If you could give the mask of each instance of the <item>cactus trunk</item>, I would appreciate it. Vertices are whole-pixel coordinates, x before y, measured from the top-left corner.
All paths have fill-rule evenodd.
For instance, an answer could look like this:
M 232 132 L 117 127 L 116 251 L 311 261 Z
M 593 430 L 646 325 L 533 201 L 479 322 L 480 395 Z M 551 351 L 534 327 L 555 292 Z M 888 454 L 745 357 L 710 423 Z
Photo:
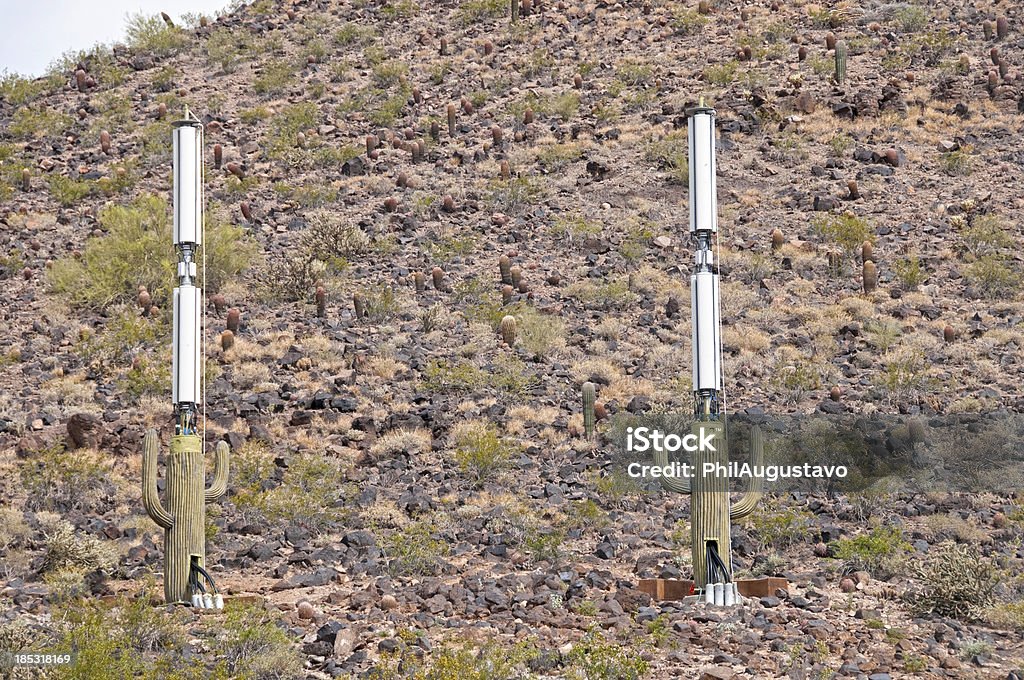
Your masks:
M 192 562 L 205 568 L 205 463 L 201 439 L 193 434 L 172 437 L 166 472 L 167 502 L 169 511 L 174 520 L 173 526 L 165 531 L 165 596 L 167 602 L 183 602 L 189 600 L 188 581 Z
M 591 382 L 587 382 L 582 386 L 583 406 L 583 416 L 585 436 L 589 441 L 594 439 L 595 420 L 596 386 Z
M 845 82 L 847 69 L 847 60 L 848 50 L 845 41 L 838 41 L 835 47 L 835 76 L 837 84 L 842 84 Z
M 728 454 L 725 446 L 724 427 L 720 422 L 696 422 L 691 431 L 700 437 L 702 431 L 713 431 L 714 449 L 701 447 L 694 453 L 694 463 L 695 477 L 692 484 L 691 507 L 691 527 L 692 563 L 695 583 L 701 588 L 708 583 L 708 545 L 712 544 L 731 574 L 731 530 L 727 474 L 704 474 L 704 464 L 728 466 Z

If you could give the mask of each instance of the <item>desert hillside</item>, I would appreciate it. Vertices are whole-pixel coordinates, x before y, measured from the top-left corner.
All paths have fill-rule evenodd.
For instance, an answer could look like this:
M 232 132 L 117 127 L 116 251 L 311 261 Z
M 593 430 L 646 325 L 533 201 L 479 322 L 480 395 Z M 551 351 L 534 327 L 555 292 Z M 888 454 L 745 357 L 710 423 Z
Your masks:
M 65 56 L 41 79 L 0 78 L 0 614 L 0 651 L 76 651 L 75 664 L 45 672 L 0 662 L 13 677 L 106 678 L 719 678 L 1024 678 L 1024 508 L 1019 494 L 1022 379 L 1024 16 L 1015 2 L 593 1 L 256 0 L 212 17 L 132 17 L 123 43 Z M 692 411 L 686 110 L 702 99 L 717 110 L 719 232 L 725 387 L 729 412 L 810 418 L 840 417 L 995 435 L 1000 464 L 928 489 L 906 488 L 897 474 L 842 494 L 779 489 L 732 529 L 737 574 L 785 576 L 791 588 L 729 609 L 650 599 L 639 579 L 690 577 L 689 498 L 627 477 L 615 439 L 629 419 Z M 207 507 L 207 568 L 229 600 L 225 613 L 161 607 L 164 534 L 142 507 L 142 437 L 157 427 L 164 456 L 171 436 L 172 124 L 190 112 L 205 125 L 206 446 L 231 445 L 227 496 Z M 597 435 L 586 437 L 581 392 L 596 384 Z M 921 456 L 934 437 L 913 439 Z

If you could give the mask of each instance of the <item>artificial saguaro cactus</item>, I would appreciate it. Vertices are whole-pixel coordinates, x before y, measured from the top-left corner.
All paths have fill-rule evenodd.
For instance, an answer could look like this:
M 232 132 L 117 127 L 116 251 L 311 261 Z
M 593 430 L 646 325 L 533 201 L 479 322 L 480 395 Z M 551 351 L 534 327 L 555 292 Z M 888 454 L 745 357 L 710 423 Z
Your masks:
M 847 69 L 847 63 L 848 49 L 845 41 L 838 41 L 835 46 L 835 75 L 836 83 L 841 85 L 845 82 Z
M 691 554 L 695 583 L 701 588 L 709 583 L 707 541 L 715 541 L 715 551 L 731 574 L 731 522 L 748 517 L 755 509 L 763 494 L 763 477 L 751 476 L 748 486 L 740 500 L 733 505 L 730 500 L 727 475 L 702 474 L 705 465 L 720 465 L 727 469 L 729 463 L 724 426 L 721 421 L 694 422 L 691 430 L 700 440 L 703 428 L 705 438 L 710 433 L 713 446 L 699 448 L 693 453 L 693 479 L 661 477 L 662 485 L 670 491 L 691 495 Z M 750 464 L 755 468 L 763 465 L 764 449 L 762 431 L 755 424 L 750 431 Z M 669 464 L 667 451 L 655 450 L 655 465 L 664 466 Z
M 584 429 L 585 435 L 588 440 L 593 440 L 594 436 L 595 422 L 596 387 L 593 382 L 587 382 L 582 385 L 583 413 Z
M 143 484 L 143 504 L 148 514 L 158 526 L 164 529 L 165 541 L 164 572 L 165 602 L 170 603 L 189 602 L 191 597 L 189 581 L 195 567 L 205 568 L 205 504 L 217 501 L 225 494 L 229 472 L 229 448 L 225 442 L 219 442 L 216 448 L 214 476 L 209 488 L 205 484 L 205 457 L 202 447 L 202 439 L 197 435 L 178 435 L 173 437 L 166 461 L 165 492 L 167 506 L 162 505 L 157 488 L 157 467 L 158 443 L 156 430 L 150 429 L 144 437 L 142 470 Z
M 717 204 L 715 110 L 701 104 L 688 112 L 690 234 L 695 247 L 694 270 L 690 277 L 692 320 L 692 379 L 694 403 L 694 419 L 691 430 L 698 445 L 693 446 L 692 480 L 661 476 L 663 485 L 669 490 L 691 494 L 692 561 L 695 585 L 704 590 L 706 603 L 731 604 L 737 594 L 732 579 L 731 550 L 731 521 L 750 515 L 760 498 L 763 480 L 755 476 L 751 478 L 746 495 L 735 506 L 731 506 L 721 363 L 722 352 L 719 289 L 719 274 L 712 249 L 717 231 Z M 756 467 L 763 460 L 763 440 L 756 426 L 751 433 L 751 456 Z M 668 451 L 655 446 L 655 463 L 662 467 L 668 466 Z

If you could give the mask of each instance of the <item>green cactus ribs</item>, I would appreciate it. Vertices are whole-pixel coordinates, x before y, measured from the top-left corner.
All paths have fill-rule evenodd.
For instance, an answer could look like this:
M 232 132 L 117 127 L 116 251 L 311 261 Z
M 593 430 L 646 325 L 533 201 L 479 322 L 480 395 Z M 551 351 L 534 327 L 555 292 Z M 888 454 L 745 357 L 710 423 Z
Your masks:
M 157 432 L 151 429 L 146 433 L 143 444 L 143 504 L 148 514 L 164 531 L 165 545 L 164 568 L 164 590 L 166 603 L 189 603 L 196 607 L 221 608 L 223 601 L 205 567 L 205 505 L 220 499 L 226 491 L 229 469 L 229 448 L 225 442 L 217 442 L 213 480 L 208 488 L 205 479 L 206 466 L 201 437 L 191 434 L 174 436 L 165 463 L 166 506 L 162 503 L 157 490 L 157 469 L 158 447 Z M 203 584 L 204 579 L 209 587 L 209 592 Z

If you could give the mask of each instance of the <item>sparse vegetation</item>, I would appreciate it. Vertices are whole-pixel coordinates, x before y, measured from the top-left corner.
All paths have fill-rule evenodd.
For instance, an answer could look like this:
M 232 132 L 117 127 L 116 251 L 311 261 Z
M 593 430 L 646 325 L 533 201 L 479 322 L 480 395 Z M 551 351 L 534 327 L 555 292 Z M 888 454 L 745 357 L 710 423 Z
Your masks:
M 452 434 L 455 450 L 454 458 L 460 469 L 478 484 L 491 477 L 507 465 L 515 452 L 516 447 L 504 440 L 494 427 L 485 421 L 472 421 L 459 424 Z
M 898 527 L 889 526 L 877 526 L 868 533 L 848 539 L 841 539 L 835 543 L 835 557 L 843 562 L 844 571 L 849 572 L 861 570 L 868 571 L 874 578 L 887 579 L 907 565 L 907 556 L 913 550 Z
M 165 307 L 174 284 L 176 257 L 169 245 L 172 241 L 170 212 L 164 199 L 146 194 L 127 205 L 110 205 L 101 212 L 99 219 L 107 234 L 88 240 L 80 258 L 69 257 L 56 262 L 50 272 L 50 282 L 55 292 L 75 306 L 105 309 L 114 303 L 134 301 L 139 286 L 145 286 L 157 304 Z M 256 245 L 239 227 L 221 222 L 208 214 L 204 240 L 205 260 L 205 293 L 213 294 L 253 262 L 256 255 Z

